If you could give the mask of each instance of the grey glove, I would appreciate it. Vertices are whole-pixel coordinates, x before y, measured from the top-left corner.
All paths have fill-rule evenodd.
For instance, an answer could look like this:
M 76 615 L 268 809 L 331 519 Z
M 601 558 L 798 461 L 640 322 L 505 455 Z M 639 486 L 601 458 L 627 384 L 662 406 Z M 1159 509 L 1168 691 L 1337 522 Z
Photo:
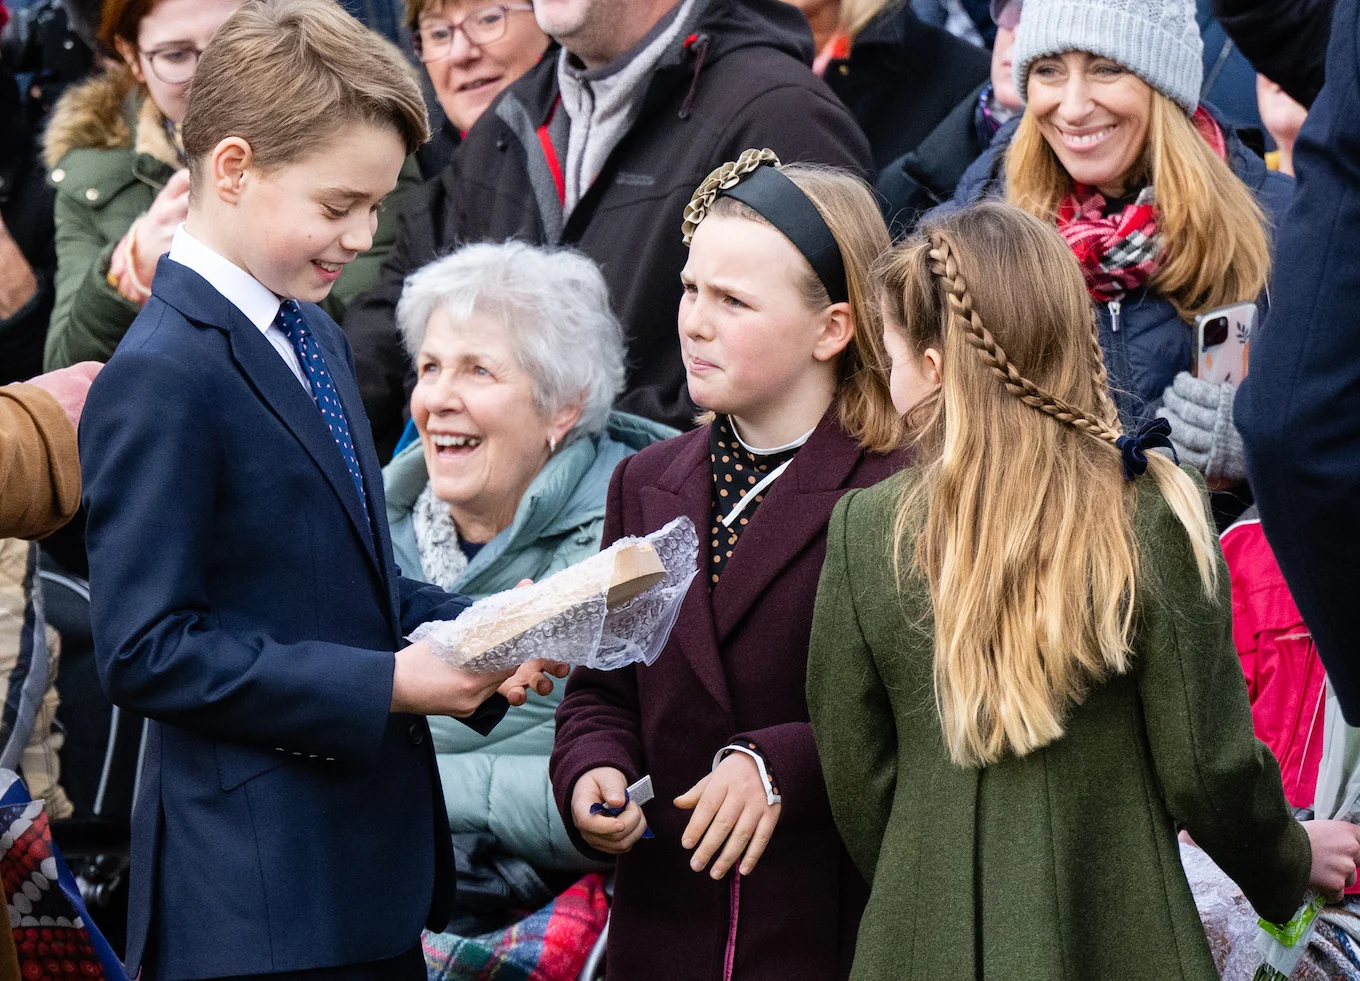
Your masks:
M 1242 439 L 1233 422 L 1233 404 L 1237 389 L 1231 383 L 1217 384 L 1195 378 L 1187 372 L 1180 372 L 1164 393 L 1164 405 L 1156 414 L 1172 423 L 1171 439 L 1182 462 L 1195 467 L 1209 480 L 1236 484 L 1246 478 Z

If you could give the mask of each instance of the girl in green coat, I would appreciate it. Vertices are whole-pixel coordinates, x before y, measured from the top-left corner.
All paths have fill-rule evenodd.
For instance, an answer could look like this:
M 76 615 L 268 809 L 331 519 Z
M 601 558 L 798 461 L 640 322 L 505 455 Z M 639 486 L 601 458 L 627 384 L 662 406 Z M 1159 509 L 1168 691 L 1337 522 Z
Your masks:
M 1270 921 L 1289 920 L 1310 886 L 1333 895 L 1354 879 L 1360 836 L 1348 823 L 1293 821 L 1272 755 L 1255 740 L 1245 686 L 1232 642 L 1228 578 L 1208 522 L 1200 480 L 1148 448 L 1169 445 L 1161 422 L 1132 437 L 1118 430 L 1082 273 L 1060 235 L 1017 207 L 989 203 L 937 219 L 885 260 L 882 281 L 895 404 L 918 437 L 922 464 L 869 490 L 848 493 L 832 517 L 809 654 L 808 701 L 836 823 L 872 892 L 859 934 L 853 978 L 900 981 L 1218 978 L 1178 856 L 1177 825 L 1184 827 Z

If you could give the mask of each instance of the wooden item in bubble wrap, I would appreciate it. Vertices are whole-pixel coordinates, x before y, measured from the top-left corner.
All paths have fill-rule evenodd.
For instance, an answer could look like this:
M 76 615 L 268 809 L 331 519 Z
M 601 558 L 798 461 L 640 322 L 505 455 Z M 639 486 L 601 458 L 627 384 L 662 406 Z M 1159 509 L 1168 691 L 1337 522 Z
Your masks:
M 631 660 L 655 658 L 657 632 L 670 630 L 678 604 L 697 571 L 697 535 L 687 518 L 645 538 L 624 539 L 603 551 L 536 584 L 500 593 L 477 602 L 457 620 L 424 624 L 410 635 L 412 640 L 428 640 L 436 655 L 456 666 L 477 670 L 498 670 L 539 656 L 577 664 L 596 663 L 592 658 L 625 657 L 619 652 L 637 647 Z

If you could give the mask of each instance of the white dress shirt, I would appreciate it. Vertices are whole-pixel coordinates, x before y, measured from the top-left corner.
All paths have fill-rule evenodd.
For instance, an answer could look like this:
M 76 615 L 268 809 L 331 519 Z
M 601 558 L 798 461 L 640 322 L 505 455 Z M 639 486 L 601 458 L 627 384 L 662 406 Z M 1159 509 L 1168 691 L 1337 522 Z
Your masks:
M 190 234 L 181 222 L 174 234 L 169 253 L 170 259 L 196 272 L 232 304 L 261 331 L 310 395 L 311 387 L 292 344 L 275 322 L 281 303 L 281 299 L 251 275 Z

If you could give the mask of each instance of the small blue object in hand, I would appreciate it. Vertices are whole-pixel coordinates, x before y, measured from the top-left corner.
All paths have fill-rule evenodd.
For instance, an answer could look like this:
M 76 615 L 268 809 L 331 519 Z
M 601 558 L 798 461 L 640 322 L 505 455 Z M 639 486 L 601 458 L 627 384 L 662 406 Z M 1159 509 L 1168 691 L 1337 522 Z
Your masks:
M 626 809 L 631 799 L 630 791 L 625 789 L 625 804 L 620 807 L 613 807 L 601 802 L 591 805 L 590 814 L 595 815 L 606 814 L 612 817 L 619 817 Z M 649 826 L 644 831 L 642 839 L 651 839 L 656 837 Z

